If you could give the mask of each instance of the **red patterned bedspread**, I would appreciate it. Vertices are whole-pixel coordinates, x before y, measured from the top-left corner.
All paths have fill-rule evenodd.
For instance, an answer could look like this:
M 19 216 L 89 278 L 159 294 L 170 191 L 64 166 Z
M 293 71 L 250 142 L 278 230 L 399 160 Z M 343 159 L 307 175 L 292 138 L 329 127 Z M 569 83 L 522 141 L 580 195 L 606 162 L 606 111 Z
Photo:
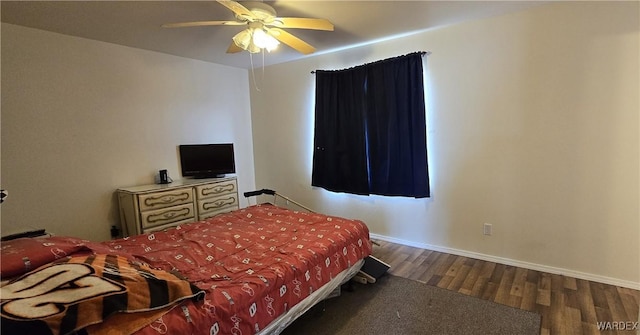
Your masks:
M 115 252 L 133 255 L 136 259 L 165 270 L 177 270 L 190 281 L 207 292 L 203 301 L 186 301 L 148 326 L 140 330 L 136 334 L 254 334 L 265 327 L 278 316 L 305 298 L 340 272 L 369 255 L 371 251 L 368 227 L 361 221 L 310 213 L 293 211 L 271 205 L 257 205 L 165 231 L 107 242 L 106 246 Z

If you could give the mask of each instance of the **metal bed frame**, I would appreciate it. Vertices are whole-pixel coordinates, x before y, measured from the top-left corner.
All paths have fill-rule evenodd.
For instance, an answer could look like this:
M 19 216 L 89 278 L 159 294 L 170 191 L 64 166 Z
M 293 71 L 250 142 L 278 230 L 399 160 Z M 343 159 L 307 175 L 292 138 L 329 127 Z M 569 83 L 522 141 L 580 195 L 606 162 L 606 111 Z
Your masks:
M 252 196 L 269 195 L 273 195 L 273 204 L 275 205 L 278 198 L 282 199 L 288 203 L 291 203 L 312 213 L 316 212 L 304 205 L 276 192 L 276 191 L 269 189 L 262 189 L 260 190 L 245 192 L 244 193 L 245 198 L 248 198 Z

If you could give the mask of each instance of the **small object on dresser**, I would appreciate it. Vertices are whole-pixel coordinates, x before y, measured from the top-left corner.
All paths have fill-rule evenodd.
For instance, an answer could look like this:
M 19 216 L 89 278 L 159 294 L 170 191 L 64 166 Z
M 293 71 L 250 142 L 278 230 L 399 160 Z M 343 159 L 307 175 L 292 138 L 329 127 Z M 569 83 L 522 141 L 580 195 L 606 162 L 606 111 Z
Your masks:
M 157 178 L 156 179 L 156 183 L 159 184 L 168 184 L 172 182 L 173 181 L 169 178 L 168 173 L 166 169 L 162 169 L 164 170 L 159 170 L 159 173 Z

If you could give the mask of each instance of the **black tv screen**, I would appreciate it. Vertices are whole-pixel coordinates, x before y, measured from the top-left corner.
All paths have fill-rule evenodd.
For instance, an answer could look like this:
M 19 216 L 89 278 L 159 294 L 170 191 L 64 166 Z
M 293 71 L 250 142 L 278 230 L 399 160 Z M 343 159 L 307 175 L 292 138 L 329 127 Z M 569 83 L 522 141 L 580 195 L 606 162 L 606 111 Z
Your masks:
M 179 151 L 181 164 L 182 176 L 187 177 L 202 178 L 219 177 L 226 174 L 235 173 L 234 151 L 232 143 L 223 143 L 221 144 L 195 144 L 179 145 Z

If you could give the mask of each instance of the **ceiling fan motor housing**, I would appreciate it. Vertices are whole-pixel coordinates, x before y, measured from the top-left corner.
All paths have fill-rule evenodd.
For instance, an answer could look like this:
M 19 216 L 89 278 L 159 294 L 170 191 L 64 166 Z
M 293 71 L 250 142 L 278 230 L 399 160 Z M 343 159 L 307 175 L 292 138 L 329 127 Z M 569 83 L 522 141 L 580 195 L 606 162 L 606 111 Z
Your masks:
M 277 14 L 274 8 L 264 3 L 260 2 L 246 2 L 242 4 L 255 16 L 251 17 L 242 14 L 236 15 L 236 18 L 246 21 L 260 21 L 266 23 L 272 22 L 275 18 Z

